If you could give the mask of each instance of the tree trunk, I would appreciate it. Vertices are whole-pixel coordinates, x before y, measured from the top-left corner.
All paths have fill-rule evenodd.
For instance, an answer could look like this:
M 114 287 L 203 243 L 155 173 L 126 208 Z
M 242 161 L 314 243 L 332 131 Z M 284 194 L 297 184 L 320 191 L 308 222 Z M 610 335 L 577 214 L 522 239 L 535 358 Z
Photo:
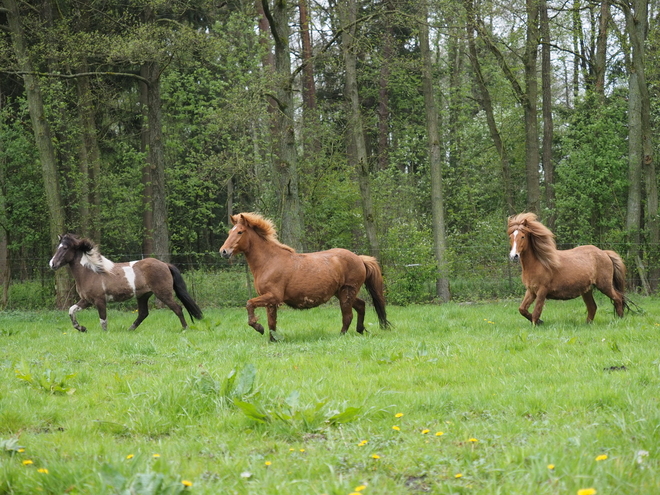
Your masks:
M 598 35 L 596 45 L 596 52 L 594 62 L 594 91 L 600 97 L 601 103 L 604 99 L 605 76 L 606 68 L 607 40 L 609 22 L 611 17 L 609 0 L 602 0 L 601 4 Z
M 540 0 L 540 20 L 542 43 L 542 66 L 541 70 L 542 84 L 542 104 L 543 126 L 542 153 L 542 160 L 544 175 L 546 202 L 546 207 L 549 212 L 548 216 L 545 220 L 547 227 L 554 231 L 556 214 L 555 209 L 554 168 L 552 147 L 554 127 L 553 129 L 552 102 L 552 80 L 551 57 L 550 43 L 551 43 L 547 0 Z
M 540 182 L 539 165 L 540 164 L 538 134 L 537 101 L 538 92 L 537 71 L 537 60 L 539 37 L 539 9 L 538 0 L 526 0 L 527 10 L 527 36 L 523 61 L 525 68 L 525 93 L 523 101 L 525 120 L 526 164 L 527 210 L 535 213 L 540 214 Z
M 658 198 L 651 129 L 650 108 L 650 97 L 645 74 L 645 42 L 648 32 L 648 0 L 635 0 L 629 3 L 620 3 L 626 17 L 626 29 L 632 46 L 629 106 L 629 176 L 628 215 L 625 223 L 633 244 L 633 250 L 640 251 L 642 215 L 646 220 L 649 235 L 650 253 L 646 264 L 652 266 L 653 272 L 648 278 L 652 290 L 656 289 L 660 271 L 657 267 L 657 247 L 660 240 L 660 229 L 658 223 Z M 645 184 L 647 193 L 646 212 L 643 212 L 642 193 Z
M 0 299 L 0 311 L 6 308 L 8 300 L 8 293 L 10 281 L 10 270 L 8 244 L 8 224 L 6 198 L 6 191 L 7 177 L 6 170 L 7 164 L 3 154 L 0 163 L 0 284 L 1 288 Z M 2 108 L 2 96 L 0 93 L 0 111 Z
M 342 47 L 345 64 L 345 88 L 348 105 L 347 119 L 348 123 L 348 132 L 347 139 L 354 152 L 348 154 L 349 160 L 356 169 L 360 188 L 364 225 L 371 255 L 379 257 L 379 248 L 373 203 L 371 196 L 371 190 L 370 169 L 368 161 L 361 114 L 357 82 L 357 60 L 355 44 L 357 8 L 355 0 L 344 0 L 340 8 L 341 22 L 344 29 L 342 33 Z
M 81 222 L 82 234 L 93 239 L 98 242 L 100 238 L 100 212 L 101 202 L 99 181 L 101 174 L 100 153 L 98 145 L 93 99 L 88 76 L 76 78 L 79 98 L 78 110 L 82 127 L 82 139 L 80 145 L 80 165 L 83 185 L 81 193 Z
M 485 112 L 488 129 L 499 157 L 503 183 L 503 191 L 508 215 L 512 215 L 516 213 L 511 176 L 510 158 L 502 140 L 495 119 L 491 96 L 488 87 L 486 86 L 477 52 L 474 34 L 476 27 L 474 13 L 474 5 L 471 0 L 464 0 L 464 4 L 467 12 L 467 36 L 469 57 L 471 62 L 480 96 L 480 103 Z
M 268 0 L 262 0 L 264 12 L 268 19 L 275 46 L 276 96 L 278 110 L 275 114 L 275 125 L 274 129 L 277 134 L 274 140 L 275 146 L 275 158 L 274 171 L 278 181 L 279 189 L 281 228 L 280 233 L 282 241 L 298 250 L 302 250 L 302 235 L 303 229 L 302 212 L 299 195 L 299 184 L 297 164 L 297 153 L 294 129 L 294 106 L 289 41 L 289 5 L 287 0 L 274 0 L 272 14 L 269 8 Z
M 29 54 L 21 21 L 20 14 L 16 0 L 2 0 L 7 12 L 7 16 L 14 49 L 20 69 L 23 73 L 25 89 L 32 126 L 42 168 L 42 173 L 49 215 L 50 240 L 53 247 L 58 244 L 58 236 L 65 233 L 65 215 L 60 192 L 56 157 L 51 135 L 51 130 L 45 115 L 44 106 L 39 80 L 34 74 L 34 69 Z M 55 271 L 56 306 L 60 309 L 68 307 L 72 299 L 70 278 L 66 270 Z
M 434 251 L 438 268 L 436 280 L 436 295 L 440 301 L 447 302 L 451 299 L 448 277 L 448 265 L 446 259 L 446 243 L 442 175 L 443 150 L 440 132 L 439 116 L 435 102 L 433 83 L 431 54 L 429 45 L 428 6 L 425 0 L 420 3 L 420 16 L 419 33 L 420 51 L 422 62 L 422 89 L 426 111 L 427 134 L 429 146 L 429 162 L 431 174 L 431 203 L 433 223 Z
M 147 257 L 152 256 L 154 252 L 153 235 L 153 196 L 151 170 L 151 165 L 149 156 L 148 105 L 148 86 L 145 81 L 140 81 L 140 106 L 142 114 L 141 139 L 141 151 L 146 158 L 142 171 L 142 176 L 143 194 L 142 198 L 143 208 L 143 231 L 142 252 L 143 256 Z M 148 76 L 146 65 L 141 65 L 141 77 L 147 80 Z
M 378 150 L 377 157 L 379 170 L 384 170 L 388 168 L 389 164 L 389 123 L 390 119 L 389 96 L 390 65 L 393 51 L 392 46 L 394 35 L 389 14 L 385 15 L 382 20 L 385 24 L 382 35 L 382 61 L 380 65 L 380 71 L 378 83 L 379 88 L 377 113 L 378 119 Z M 390 2 L 386 0 L 386 7 L 389 11 L 394 9 Z

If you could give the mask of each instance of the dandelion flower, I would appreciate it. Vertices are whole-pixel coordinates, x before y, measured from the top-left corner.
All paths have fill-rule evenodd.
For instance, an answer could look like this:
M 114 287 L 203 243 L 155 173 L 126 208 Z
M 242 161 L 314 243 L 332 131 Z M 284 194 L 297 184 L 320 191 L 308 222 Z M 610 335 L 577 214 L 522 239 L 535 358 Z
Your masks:
M 476 443 L 479 441 L 475 438 L 471 438 L 467 441 L 474 443 Z
M 156 453 L 154 455 L 153 453 L 153 458 L 159 458 L 160 456 L 160 454 Z
M 608 459 L 608 456 L 604 454 L 598 456 L 594 459 L 597 461 L 602 461 Z
M 435 433 L 435 436 L 440 436 L 444 435 L 444 432 L 440 431 L 439 431 Z
M 400 427 L 396 425 L 392 426 L 392 428 L 393 430 L 400 431 Z
M 426 435 L 424 434 L 428 434 L 430 430 L 429 429 L 425 429 L 421 431 L 421 434 Z
M 455 476 L 455 478 L 460 478 L 464 475 L 461 473 L 457 473 Z
M 22 453 L 26 452 L 25 451 L 25 448 L 19 448 L 17 451 L 17 452 Z
M 48 474 L 49 472 L 47 468 L 40 468 L 36 471 L 43 474 Z
M 305 452 L 305 449 L 300 449 L 300 452 L 303 453 Z
M 555 465 L 553 464 L 548 464 L 547 468 L 550 470 L 554 470 L 555 469 Z
M 182 480 L 181 482 L 187 489 L 187 487 L 191 487 L 193 484 L 194 483 L 188 480 Z
M 28 459 L 29 460 L 24 460 L 23 459 L 22 464 L 26 466 L 28 465 L 32 465 L 33 463 L 33 461 Z
M 265 461 L 265 466 L 269 466 L 273 464 L 272 463 L 271 461 Z
M 358 445 L 359 446 L 363 446 L 367 444 L 368 442 L 368 440 L 364 439 L 366 440 L 362 440 Z
M 377 454 L 373 454 L 371 457 L 374 459 L 379 459 L 382 457 Z
M 404 414 L 402 413 L 399 413 L 395 414 L 395 416 L 396 418 L 400 418 L 404 416 Z
M 290 452 L 294 452 L 296 450 L 294 448 L 290 448 L 289 450 Z
M 577 495 L 593 495 L 597 494 L 597 492 L 595 488 L 582 488 L 584 489 L 580 489 L 577 491 Z
M 362 491 L 366 489 L 366 485 L 360 485 L 354 488 L 354 492 L 358 492 Z
M 126 459 L 132 459 L 134 456 L 134 454 L 130 454 L 126 456 Z

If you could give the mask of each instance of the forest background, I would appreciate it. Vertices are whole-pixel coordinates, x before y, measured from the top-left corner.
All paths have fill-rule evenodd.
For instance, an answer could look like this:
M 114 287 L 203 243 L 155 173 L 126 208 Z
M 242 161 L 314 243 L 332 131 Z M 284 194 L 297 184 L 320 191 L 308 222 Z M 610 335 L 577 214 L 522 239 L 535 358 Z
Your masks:
M 522 294 L 517 267 L 507 262 L 506 216 L 532 210 L 556 233 L 561 249 L 587 243 L 621 252 L 628 267 L 629 289 L 653 294 L 660 278 L 657 176 L 655 170 L 660 86 L 660 5 L 657 0 L 593 1 L 304 0 L 170 0 L 0 0 L 0 308 L 68 307 L 76 293 L 65 269 L 53 274 L 46 266 L 61 233 L 74 232 L 100 242 L 104 255 L 118 262 L 152 255 L 182 267 L 196 296 L 206 304 L 244 303 L 235 287 L 248 291 L 244 265 L 222 261 L 217 252 L 225 237 L 231 213 L 256 210 L 276 221 L 282 241 L 304 252 L 340 247 L 377 256 L 384 268 L 390 304 L 500 297 Z

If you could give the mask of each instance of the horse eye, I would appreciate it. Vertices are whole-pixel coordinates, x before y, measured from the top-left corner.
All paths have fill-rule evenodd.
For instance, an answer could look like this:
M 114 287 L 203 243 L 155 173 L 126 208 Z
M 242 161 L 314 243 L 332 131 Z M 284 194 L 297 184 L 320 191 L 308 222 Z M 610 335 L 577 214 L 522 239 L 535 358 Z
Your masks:
M 241 235 L 245 232 L 243 231 L 238 231 L 237 234 L 239 235 Z

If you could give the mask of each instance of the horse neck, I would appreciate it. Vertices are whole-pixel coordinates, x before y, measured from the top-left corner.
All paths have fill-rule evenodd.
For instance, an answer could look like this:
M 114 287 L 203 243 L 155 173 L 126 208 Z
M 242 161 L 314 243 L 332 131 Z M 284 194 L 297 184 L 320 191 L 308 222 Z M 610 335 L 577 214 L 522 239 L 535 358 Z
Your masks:
M 76 281 L 83 276 L 83 272 L 87 270 L 82 264 L 81 261 L 83 252 L 77 250 L 76 253 L 72 260 L 68 264 L 73 276 Z
M 278 259 L 291 253 L 277 244 L 267 240 L 255 233 L 251 233 L 249 249 L 243 252 L 249 266 L 252 272 L 258 272 L 264 267 L 271 264 Z

